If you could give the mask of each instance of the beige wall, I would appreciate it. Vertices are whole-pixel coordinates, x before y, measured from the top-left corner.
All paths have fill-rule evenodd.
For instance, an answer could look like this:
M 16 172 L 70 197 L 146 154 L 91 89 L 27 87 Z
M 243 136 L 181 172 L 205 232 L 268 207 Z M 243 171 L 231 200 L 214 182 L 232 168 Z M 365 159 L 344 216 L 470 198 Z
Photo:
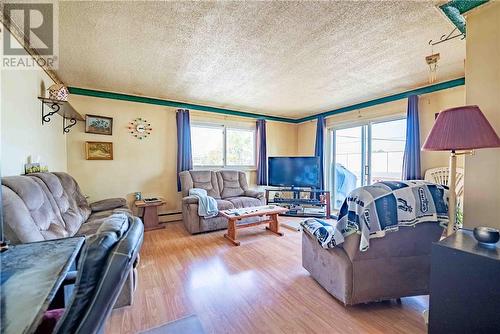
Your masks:
M 66 144 L 65 135 L 62 134 L 62 121 L 60 115 L 55 115 L 51 118 L 51 122 L 41 125 L 41 105 L 37 97 L 44 96 L 46 89 L 54 83 L 41 68 L 30 70 L 1 70 L 0 75 L 1 87 L 0 91 L 1 109 L 1 176 L 24 174 L 24 165 L 27 161 L 27 157 L 31 155 L 33 158 L 40 157 L 40 161 L 48 166 L 51 171 L 67 171 Z
M 421 142 L 422 146 L 433 125 L 435 114 L 444 109 L 465 104 L 465 90 L 464 86 L 459 86 L 454 88 L 436 92 L 420 96 L 419 101 L 419 114 Z M 334 115 L 327 118 L 327 127 L 333 127 L 345 125 L 350 123 L 372 119 L 376 119 L 405 114 L 407 107 L 407 100 L 404 99 L 355 111 Z M 310 155 L 314 154 L 315 137 L 316 127 L 316 120 L 300 124 L 298 125 L 298 146 L 297 150 L 299 155 Z M 449 155 L 444 152 L 422 152 L 421 156 L 422 172 L 430 168 L 447 166 Z M 459 165 L 463 166 L 463 160 L 459 160 Z
M 70 102 L 82 114 L 93 114 L 113 117 L 113 136 L 86 134 L 83 122 L 75 127 L 68 137 L 68 171 L 76 178 L 84 192 L 90 196 L 90 201 L 111 197 L 127 197 L 131 202 L 134 192 L 139 191 L 145 196 L 161 196 L 167 199 L 166 207 L 162 208 L 162 212 L 175 212 L 180 210 L 180 197 L 176 185 L 176 152 L 177 148 L 176 137 L 175 109 L 166 107 L 137 103 L 73 95 Z M 275 122 L 268 122 L 267 129 L 268 155 L 296 155 L 297 125 Z M 84 141 L 112 141 L 114 145 L 114 161 L 91 161 L 85 159 Z M 193 111 L 191 115 L 192 121 L 206 121 L 244 124 L 255 127 L 255 120 Z M 127 124 L 137 117 L 146 118 L 153 127 L 152 135 L 140 141 L 128 133 Z M 255 171 L 248 171 L 249 184 L 255 186 Z
M 466 76 L 467 80 L 466 97 L 467 104 L 477 104 L 481 109 L 497 133 L 500 133 L 500 2 L 488 4 L 467 16 Z M 498 209 L 500 205 L 500 148 L 477 150 L 475 155 L 466 157 L 464 227 L 489 226 L 500 228 L 500 221 L 498 217 Z
M 309 156 L 314 155 L 315 147 L 316 125 L 316 120 L 311 121 L 299 124 L 297 132 L 298 132 L 297 154 L 300 156 Z

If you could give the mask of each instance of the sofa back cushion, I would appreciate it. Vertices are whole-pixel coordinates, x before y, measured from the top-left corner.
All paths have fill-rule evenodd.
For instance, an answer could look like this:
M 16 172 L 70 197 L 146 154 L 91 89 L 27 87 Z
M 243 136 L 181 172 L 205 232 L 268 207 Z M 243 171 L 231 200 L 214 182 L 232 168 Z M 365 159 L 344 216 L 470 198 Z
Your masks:
M 437 223 L 433 222 L 431 223 L 420 223 L 413 226 L 401 226 L 398 231 L 392 232 L 386 232 L 385 236 L 381 238 L 374 238 L 370 240 L 370 248 L 365 252 L 359 251 L 360 235 L 356 233 L 349 235 L 343 243 L 343 247 L 351 261 L 360 261 L 380 258 L 401 257 L 410 257 L 415 256 L 430 255 L 432 242 L 438 242 L 444 229 Z
M 22 243 L 66 237 L 71 236 L 60 214 L 58 207 L 48 189 L 42 182 L 37 182 L 34 178 L 23 176 L 9 176 L 2 178 L 2 200 L 4 224 L 8 226 L 6 229 L 6 238 L 13 243 Z
M 73 211 L 78 212 L 81 216 L 83 221 L 86 221 L 90 215 L 92 211 L 88 202 L 75 179 L 67 173 L 61 172 L 54 172 L 52 174 L 58 177 L 65 192 L 69 200 L 70 207 Z
M 198 188 L 205 189 L 208 195 L 216 199 L 220 199 L 221 198 L 218 181 L 217 180 L 216 172 L 210 171 L 202 171 L 193 170 L 189 171 L 184 171 L 179 173 L 180 178 L 181 182 L 181 186 L 182 196 L 184 197 L 188 196 L 190 189 L 194 188 Z
M 85 198 L 81 193 L 77 184 L 72 177 L 65 173 L 61 173 L 64 178 L 59 178 L 55 173 L 36 173 L 28 175 L 36 181 L 43 183 L 42 187 L 46 186 L 53 198 L 65 223 L 65 226 L 70 235 L 74 235 L 83 223 L 88 219 L 90 212 L 90 208 Z
M 243 196 L 246 189 L 248 189 L 248 185 L 245 173 L 240 171 L 228 170 L 217 171 L 218 184 L 220 190 L 221 198 L 226 198 L 239 196 Z

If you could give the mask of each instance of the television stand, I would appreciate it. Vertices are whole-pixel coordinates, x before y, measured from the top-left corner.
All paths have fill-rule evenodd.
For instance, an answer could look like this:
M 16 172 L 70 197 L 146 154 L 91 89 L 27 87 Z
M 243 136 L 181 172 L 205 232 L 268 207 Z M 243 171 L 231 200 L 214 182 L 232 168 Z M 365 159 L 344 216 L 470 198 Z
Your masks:
M 293 188 L 268 188 L 266 191 L 266 201 L 267 205 L 274 205 L 284 207 L 290 211 L 281 215 L 285 216 L 302 217 L 331 218 L 330 191 Z

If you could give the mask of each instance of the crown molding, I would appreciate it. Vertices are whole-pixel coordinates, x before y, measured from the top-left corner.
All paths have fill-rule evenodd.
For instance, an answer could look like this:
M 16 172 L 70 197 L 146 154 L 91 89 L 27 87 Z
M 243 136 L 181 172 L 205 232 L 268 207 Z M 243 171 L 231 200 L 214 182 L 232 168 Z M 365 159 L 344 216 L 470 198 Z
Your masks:
M 371 100 L 328 111 L 297 119 L 241 111 L 229 109 L 213 107 L 195 104 L 155 98 L 98 90 L 75 87 L 68 87 L 71 94 L 100 98 L 164 106 L 184 109 L 188 109 L 221 114 L 257 119 L 264 119 L 274 121 L 297 124 L 316 119 L 320 116 L 326 117 L 355 110 L 361 109 L 398 100 L 404 99 L 411 95 L 421 95 L 464 85 L 465 83 L 465 77 L 460 78 L 431 85 Z

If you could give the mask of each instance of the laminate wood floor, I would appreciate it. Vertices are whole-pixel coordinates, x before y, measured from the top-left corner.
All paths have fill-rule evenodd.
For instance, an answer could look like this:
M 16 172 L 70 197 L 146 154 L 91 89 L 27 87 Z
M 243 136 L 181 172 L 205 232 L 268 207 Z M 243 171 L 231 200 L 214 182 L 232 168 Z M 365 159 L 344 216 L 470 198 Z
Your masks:
M 192 236 L 185 229 L 181 222 L 167 224 L 165 229 L 146 232 L 139 267 L 139 283 L 132 306 L 113 311 L 106 328 L 106 333 L 136 333 L 193 314 L 197 315 L 206 333 L 426 333 L 426 328 L 421 314 L 428 304 L 428 297 L 417 297 L 403 298 L 400 303 L 393 301 L 345 307 L 335 299 L 313 280 L 301 265 L 301 234 L 285 228 L 281 229 L 286 235 L 281 238 L 264 230 L 264 225 L 238 230 L 239 247 L 233 246 L 223 236 L 224 231 L 214 232 Z

